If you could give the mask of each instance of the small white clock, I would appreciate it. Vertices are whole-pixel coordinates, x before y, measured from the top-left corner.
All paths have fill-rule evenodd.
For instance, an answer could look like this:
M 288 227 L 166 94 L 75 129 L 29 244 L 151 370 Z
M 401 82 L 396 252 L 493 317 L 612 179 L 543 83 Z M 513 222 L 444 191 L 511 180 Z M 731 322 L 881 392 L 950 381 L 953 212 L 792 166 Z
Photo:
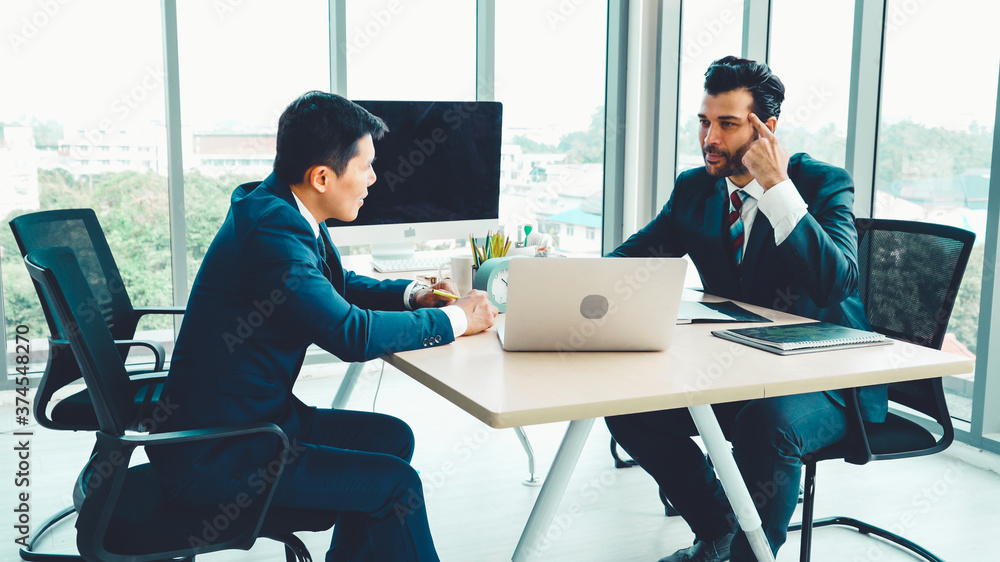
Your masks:
M 472 288 L 485 291 L 493 304 L 498 308 L 501 313 L 505 312 L 507 302 L 509 262 L 515 256 L 504 256 L 506 257 L 492 258 L 487 260 L 480 265 L 475 275 Z

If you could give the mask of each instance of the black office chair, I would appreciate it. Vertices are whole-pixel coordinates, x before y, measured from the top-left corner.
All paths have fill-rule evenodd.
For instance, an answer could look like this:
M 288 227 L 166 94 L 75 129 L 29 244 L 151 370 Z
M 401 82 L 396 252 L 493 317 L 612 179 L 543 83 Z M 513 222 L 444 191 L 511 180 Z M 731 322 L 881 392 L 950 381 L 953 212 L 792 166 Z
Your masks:
M 184 508 L 168 503 L 162 495 L 154 468 L 148 463 L 129 467 L 135 448 L 211 439 L 254 438 L 274 439 L 276 461 L 290 448 L 286 435 L 274 424 L 262 423 L 155 434 L 125 434 L 132 411 L 132 391 L 129 378 L 107 325 L 98 315 L 88 314 L 97 302 L 71 248 L 55 247 L 32 251 L 24 260 L 31 276 L 50 299 L 51 312 L 65 329 L 68 343 L 88 387 L 99 425 L 95 449 L 75 484 L 73 495 L 77 512 L 77 546 L 84 561 L 133 562 L 174 559 L 193 560 L 193 555 L 227 549 L 249 549 L 259 535 L 284 542 L 287 561 L 311 561 L 309 553 L 293 531 L 323 531 L 335 523 L 336 511 L 268 508 L 285 463 L 278 462 L 278 469 L 265 491 L 240 506 L 238 514 L 225 513 L 220 507 L 202 509 Z M 212 533 L 205 534 L 210 523 Z
M 22 215 L 9 222 L 22 257 L 35 250 L 56 246 L 69 246 L 78 255 L 93 294 L 98 296 L 95 309 L 106 322 L 116 341 L 123 362 L 133 346 L 149 348 L 154 353 L 154 363 L 148 368 L 136 368 L 131 371 L 131 392 L 134 399 L 128 429 L 141 429 L 141 425 L 159 399 L 165 377 L 165 352 L 160 342 L 133 339 L 139 319 L 146 314 L 183 314 L 183 307 L 133 308 L 120 273 L 94 211 L 89 209 L 70 209 L 37 212 Z M 53 397 L 60 389 L 79 382 L 82 376 L 58 320 L 51 312 L 50 302 L 41 285 L 33 281 L 50 332 L 48 361 L 35 394 L 34 413 L 40 425 L 49 429 L 96 431 L 99 425 L 87 388 L 54 401 Z M 76 511 L 70 506 L 53 515 L 38 526 L 27 547 L 21 550 L 22 560 L 60 560 L 66 556 L 36 552 L 36 546 L 44 535 L 57 523 Z
M 856 222 L 859 238 L 859 292 L 873 330 L 896 339 L 935 349 L 941 349 L 954 303 L 974 243 L 975 233 L 949 226 L 906 221 L 858 218 Z M 849 437 L 840 443 L 821 449 L 805 460 L 805 496 L 803 504 L 803 523 L 788 527 L 790 531 L 802 529 L 800 561 L 809 562 L 813 528 L 835 525 L 853 527 L 862 533 L 876 535 L 930 561 L 941 562 L 939 558 L 920 546 L 893 533 L 849 517 L 836 517 L 813 521 L 816 466 L 820 460 L 841 459 L 853 464 L 864 464 L 872 460 L 898 459 L 932 454 L 944 450 L 953 442 L 954 431 L 946 403 L 941 378 L 889 384 L 890 405 L 899 404 L 919 413 L 921 418 L 936 424 L 939 437 L 907 417 L 890 412 L 884 423 L 870 423 L 862 421 L 855 394 L 849 406 Z
M 94 211 L 90 209 L 69 209 L 37 212 L 18 216 L 9 223 L 22 256 L 34 250 L 56 246 L 67 246 L 73 249 L 96 300 L 96 311 L 102 315 L 118 345 L 123 362 L 132 347 L 139 346 L 149 348 L 154 353 L 154 363 L 150 369 L 132 371 L 135 379 L 131 386 L 135 402 L 133 419 L 145 419 L 140 414 L 158 400 L 165 374 L 161 373 L 165 360 L 163 346 L 157 341 L 133 340 L 139 319 L 146 314 L 182 314 L 184 307 L 133 307 L 120 273 Z M 98 424 L 87 389 L 64 398 L 49 408 L 53 395 L 65 386 L 79 381 L 81 374 L 67 344 L 64 332 L 50 310 L 49 299 L 36 281 L 35 286 L 50 332 L 48 363 L 35 395 L 35 416 L 44 428 L 67 430 L 97 430 Z

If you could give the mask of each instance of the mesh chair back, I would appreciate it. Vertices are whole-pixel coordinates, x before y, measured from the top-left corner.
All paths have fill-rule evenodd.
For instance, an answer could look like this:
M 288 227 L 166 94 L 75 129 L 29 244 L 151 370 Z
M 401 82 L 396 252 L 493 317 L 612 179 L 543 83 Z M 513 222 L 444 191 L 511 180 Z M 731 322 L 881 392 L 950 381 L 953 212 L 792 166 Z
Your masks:
M 67 246 L 73 250 L 94 297 L 97 308 L 115 339 L 130 339 L 134 336 L 137 320 L 123 281 L 96 215 L 92 209 L 69 209 L 45 211 L 23 215 L 11 220 L 10 225 L 22 256 L 38 249 L 56 246 Z M 65 339 L 62 331 L 51 314 L 48 297 L 40 290 L 36 282 L 35 288 L 43 307 L 52 337 L 56 339 Z
M 129 378 L 110 331 L 102 316 L 100 303 L 91 291 L 91 284 L 85 277 L 72 249 L 64 245 L 32 251 L 25 258 L 26 266 L 32 278 L 50 298 L 55 319 L 63 328 L 63 336 L 68 340 L 92 398 L 101 431 L 111 435 L 123 435 L 126 420 L 130 420 L 133 397 L 128 383 Z
M 856 222 L 859 239 L 859 294 L 873 330 L 893 338 L 936 349 L 941 349 L 959 288 L 975 237 L 974 233 L 950 226 L 897 220 L 859 218 Z M 940 423 L 950 424 L 950 419 L 940 420 L 940 416 L 948 417 L 941 393 L 929 389 L 935 384 L 940 388 L 940 379 L 891 384 L 889 390 L 891 400 L 932 416 Z

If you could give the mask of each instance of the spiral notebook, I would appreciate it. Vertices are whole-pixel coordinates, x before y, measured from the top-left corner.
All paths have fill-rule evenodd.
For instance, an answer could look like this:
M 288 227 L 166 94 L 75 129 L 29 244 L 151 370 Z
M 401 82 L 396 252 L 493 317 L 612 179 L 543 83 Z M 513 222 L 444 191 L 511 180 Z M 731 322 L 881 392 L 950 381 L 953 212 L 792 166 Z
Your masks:
M 715 336 L 782 355 L 805 353 L 839 349 L 891 344 L 892 340 L 879 333 L 855 329 L 824 322 L 803 323 L 712 331 Z

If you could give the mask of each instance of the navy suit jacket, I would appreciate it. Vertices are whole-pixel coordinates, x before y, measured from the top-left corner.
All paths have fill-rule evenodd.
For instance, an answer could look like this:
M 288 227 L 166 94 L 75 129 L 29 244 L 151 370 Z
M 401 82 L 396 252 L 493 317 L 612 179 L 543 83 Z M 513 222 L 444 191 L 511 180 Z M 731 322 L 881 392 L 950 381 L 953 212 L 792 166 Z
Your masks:
M 319 225 L 327 259 L 321 260 L 320 247 L 309 223 L 300 213 L 288 185 L 272 174 L 262 182 L 240 185 L 233 194 L 229 213 L 205 256 L 193 286 L 163 394 L 171 411 L 156 432 L 263 422 L 277 423 L 294 443 L 308 424 L 312 411 L 291 393 L 308 346 L 313 343 L 347 362 L 365 361 L 393 352 L 449 343 L 456 338 L 446 313 L 436 308 L 406 311 L 402 297 L 410 281 L 379 281 L 345 270 L 324 224 Z M 220 478 L 223 489 L 251 477 L 249 473 L 275 456 L 275 439 L 271 437 L 222 442 L 215 441 L 149 448 L 149 456 L 171 497 L 183 491 L 183 482 L 198 478 Z
M 675 257 L 689 255 L 697 269 L 707 293 L 815 319 L 861 329 L 870 329 L 857 289 L 858 274 L 857 241 L 853 212 L 854 194 L 853 181 L 845 170 L 820 162 L 802 153 L 790 157 L 787 173 L 808 207 L 808 211 L 781 246 L 775 244 L 773 228 L 764 214 L 758 211 L 749 235 L 741 267 L 737 268 L 732 257 L 728 219 L 728 191 L 725 179 L 710 176 L 703 167 L 683 172 L 677 179 L 670 199 L 656 218 L 612 252 L 611 256 L 634 257 L 658 256 Z M 869 421 L 884 421 L 887 409 L 886 385 L 861 388 L 859 399 L 863 417 Z M 841 390 L 825 393 L 842 406 L 845 402 Z

